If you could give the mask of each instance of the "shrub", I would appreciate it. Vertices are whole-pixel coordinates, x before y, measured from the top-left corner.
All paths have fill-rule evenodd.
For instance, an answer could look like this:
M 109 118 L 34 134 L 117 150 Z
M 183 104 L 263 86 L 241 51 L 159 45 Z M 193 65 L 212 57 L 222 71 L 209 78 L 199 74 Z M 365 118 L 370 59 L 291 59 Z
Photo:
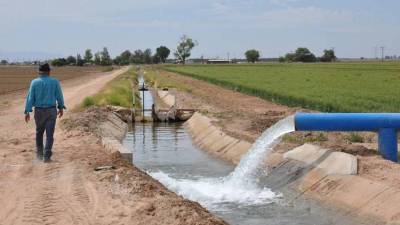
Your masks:
M 93 97 L 86 97 L 83 102 L 83 105 L 85 108 L 95 105 L 95 101 L 94 101 Z
M 364 142 L 364 138 L 360 135 L 356 133 L 350 133 L 350 135 L 346 138 L 351 142 L 358 143 L 362 143 Z

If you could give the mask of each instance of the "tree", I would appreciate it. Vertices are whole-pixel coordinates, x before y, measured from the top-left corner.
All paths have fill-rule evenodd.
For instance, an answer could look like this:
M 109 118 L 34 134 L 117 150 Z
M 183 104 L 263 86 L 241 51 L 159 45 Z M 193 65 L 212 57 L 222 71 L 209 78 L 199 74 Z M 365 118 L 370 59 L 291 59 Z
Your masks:
M 51 65 L 54 66 L 58 67 L 67 65 L 68 63 L 66 59 L 64 58 L 56 58 L 58 59 L 54 59 L 51 61 Z
M 0 61 L 0 64 L 3 65 L 7 65 L 8 63 L 8 61 L 3 59 L 3 60 Z
M 170 54 L 170 49 L 168 49 L 168 48 L 164 46 L 161 46 L 156 49 L 155 59 L 156 57 L 163 63 L 167 62 L 166 61 L 166 60 Z
M 100 65 L 101 63 L 101 57 L 100 52 L 96 52 L 94 56 L 94 61 L 95 65 Z
M 293 53 L 287 53 L 284 58 L 285 58 L 285 61 L 290 62 L 294 62 L 295 60 L 295 54 Z
M 130 62 L 134 64 L 143 64 L 144 62 L 144 54 L 142 50 L 138 49 L 139 50 L 135 50 L 133 54 L 132 54 L 130 58 Z
M 92 61 L 93 55 L 91 51 L 91 49 L 86 49 L 85 52 L 84 57 L 84 61 L 87 63 L 91 63 Z
M 146 49 L 143 53 L 143 59 L 146 64 L 151 64 L 152 62 L 152 53 L 151 49 Z
M 152 58 L 152 62 L 155 64 L 157 64 L 161 62 L 161 61 L 160 57 L 156 54 L 154 54 Z
M 101 60 L 100 64 L 103 66 L 107 66 L 112 65 L 112 61 L 107 48 L 105 46 L 102 51 L 100 53 Z
M 76 58 L 73 56 L 68 56 L 66 60 L 68 65 L 76 65 Z
M 336 58 L 335 53 L 333 49 L 329 49 L 331 50 L 324 50 L 324 54 L 321 56 L 320 60 L 323 62 L 331 62 L 336 61 L 337 57 Z
M 113 59 L 113 63 L 116 65 L 122 65 L 121 62 L 121 56 L 118 56 Z
M 259 51 L 255 50 L 256 49 L 252 49 L 247 51 L 246 50 L 245 54 L 247 61 L 250 62 L 254 63 L 259 60 L 260 55 Z
M 176 50 L 174 54 L 176 58 L 180 60 L 184 65 L 186 60 L 191 55 L 191 51 L 198 43 L 189 37 L 185 35 L 184 34 L 181 38 Z
M 84 61 L 79 53 L 76 58 L 76 65 L 79 66 L 83 66 L 85 62 L 85 59 Z
M 122 65 L 128 65 L 130 63 L 130 59 L 132 54 L 129 50 L 125 50 L 127 51 L 122 52 L 119 57 L 115 58 L 117 59 L 118 58 L 119 63 L 117 64 Z
M 314 54 L 310 52 L 308 48 L 302 47 L 301 47 L 297 49 L 294 54 L 294 61 L 299 62 L 316 62 L 317 59 Z

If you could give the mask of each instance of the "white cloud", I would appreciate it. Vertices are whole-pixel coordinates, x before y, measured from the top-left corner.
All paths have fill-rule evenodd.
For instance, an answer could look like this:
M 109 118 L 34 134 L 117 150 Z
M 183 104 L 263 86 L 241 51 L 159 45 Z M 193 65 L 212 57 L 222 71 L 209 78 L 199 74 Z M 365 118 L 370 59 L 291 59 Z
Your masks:
M 353 21 L 354 18 L 353 13 L 345 11 L 338 11 L 325 9 L 312 6 L 307 7 L 288 8 L 282 10 L 270 11 L 265 13 L 259 16 L 259 21 L 266 25 L 277 26 L 286 26 L 309 25 L 330 25 L 347 23 Z
M 277 5 L 286 6 L 296 2 L 299 2 L 299 0 L 269 0 L 270 3 Z
M 182 27 L 182 23 L 175 21 L 169 21 L 153 20 L 149 20 L 147 21 L 116 21 L 103 23 L 102 26 L 128 28 L 147 28 L 152 29 L 156 28 L 159 29 L 166 28 L 170 29 Z

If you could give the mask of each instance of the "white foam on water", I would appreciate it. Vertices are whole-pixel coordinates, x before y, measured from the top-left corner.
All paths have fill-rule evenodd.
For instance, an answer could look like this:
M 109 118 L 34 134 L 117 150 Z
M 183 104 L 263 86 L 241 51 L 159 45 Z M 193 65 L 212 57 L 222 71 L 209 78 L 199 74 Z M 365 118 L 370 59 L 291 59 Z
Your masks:
M 256 141 L 248 152 L 242 158 L 240 162 L 233 172 L 226 177 L 218 178 L 179 179 L 174 178 L 167 174 L 161 171 L 157 172 L 151 172 L 150 175 L 162 183 L 171 190 L 191 200 L 196 201 L 206 207 L 214 209 L 224 203 L 235 203 L 241 205 L 257 205 L 270 203 L 282 196 L 273 192 L 268 187 L 260 187 L 258 184 L 258 172 L 264 161 L 266 156 L 276 144 L 280 137 L 295 130 L 294 121 L 294 116 L 290 116 L 280 121 L 265 131 Z
M 225 183 L 223 178 L 201 178 L 196 180 L 188 179 L 176 179 L 163 172 L 150 173 L 151 176 L 159 181 L 169 189 L 180 195 L 181 195 L 188 199 L 198 202 L 206 208 L 222 211 L 221 205 L 225 203 L 233 203 L 241 205 L 257 205 L 269 203 L 281 195 L 273 193 L 269 188 L 255 188 L 249 189 L 245 187 L 228 185 Z

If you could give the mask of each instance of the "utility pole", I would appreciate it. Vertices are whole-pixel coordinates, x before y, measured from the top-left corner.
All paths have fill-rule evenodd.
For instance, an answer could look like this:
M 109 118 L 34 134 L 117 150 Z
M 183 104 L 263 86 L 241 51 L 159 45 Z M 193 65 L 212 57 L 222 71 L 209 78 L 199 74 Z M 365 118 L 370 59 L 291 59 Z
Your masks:
M 381 49 L 382 63 L 384 60 L 384 53 L 385 47 L 383 46 L 379 48 L 381 48 Z
M 143 80 L 142 87 L 142 118 L 144 123 L 145 119 L 145 98 L 144 100 L 145 96 L 144 94 L 145 88 L 145 84 Z

